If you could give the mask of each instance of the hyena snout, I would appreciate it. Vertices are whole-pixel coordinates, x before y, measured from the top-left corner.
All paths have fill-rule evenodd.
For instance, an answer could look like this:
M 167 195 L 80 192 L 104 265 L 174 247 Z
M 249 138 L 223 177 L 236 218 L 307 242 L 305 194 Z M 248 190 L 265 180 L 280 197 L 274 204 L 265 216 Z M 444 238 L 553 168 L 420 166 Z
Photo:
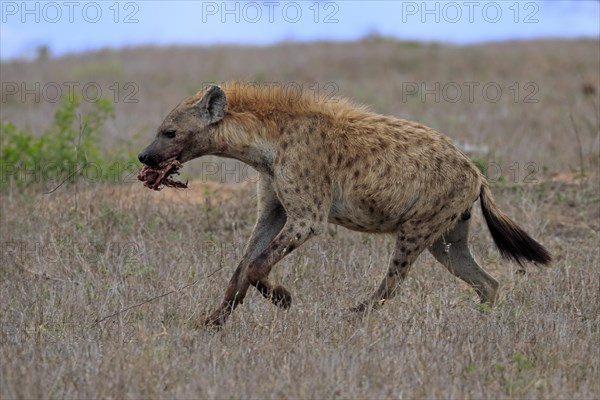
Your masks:
M 139 161 L 144 164 L 148 164 L 149 158 L 148 154 L 144 151 L 141 151 L 137 156 Z
M 161 163 L 170 159 L 177 156 L 177 152 L 172 149 L 161 149 L 160 147 L 153 144 L 150 144 L 138 154 L 138 159 L 141 163 L 152 167 L 156 167 Z
M 155 167 L 162 162 L 166 160 L 161 157 L 160 157 L 156 154 L 148 151 L 145 149 L 138 154 L 138 160 L 143 164 L 153 167 Z

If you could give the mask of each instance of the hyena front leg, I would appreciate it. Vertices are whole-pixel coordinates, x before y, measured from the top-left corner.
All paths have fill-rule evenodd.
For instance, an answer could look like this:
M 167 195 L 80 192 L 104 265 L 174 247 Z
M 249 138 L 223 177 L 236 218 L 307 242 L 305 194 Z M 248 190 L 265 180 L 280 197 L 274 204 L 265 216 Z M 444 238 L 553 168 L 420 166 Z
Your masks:
M 288 290 L 280 285 L 273 285 L 268 276 L 273 266 L 283 258 L 319 232 L 321 223 L 308 219 L 293 219 L 289 217 L 283 229 L 267 247 L 267 248 L 251 262 L 247 270 L 247 278 L 250 284 L 255 286 L 261 293 L 265 297 L 281 308 L 288 308 L 291 304 L 291 296 Z
M 361 313 L 366 311 L 371 308 L 376 309 L 381 307 L 385 301 L 394 297 L 400 284 L 404 281 L 413 263 L 419 255 L 425 248 L 424 243 L 418 243 L 415 239 L 401 232 L 398 233 L 394 253 L 391 260 L 387 274 L 383 279 L 378 288 L 369 299 L 360 303 L 350 310 Z
M 286 220 L 286 214 L 284 209 L 273 190 L 271 179 L 266 176 L 261 176 L 258 186 L 258 214 L 257 221 L 245 248 L 243 256 L 228 284 L 223 301 L 219 307 L 206 319 L 205 324 L 213 326 L 219 326 L 223 325 L 235 307 L 243 302 L 247 292 L 249 285 L 246 275 L 246 270 L 251 261 L 255 259 L 269 244 L 281 230 L 285 224 Z
M 272 284 L 268 277 L 272 267 L 284 257 L 300 246 L 310 238 L 317 235 L 323 230 L 331 202 L 329 179 L 326 171 L 313 163 L 312 168 L 301 164 L 281 162 L 277 164 L 274 173 L 277 192 L 286 211 L 287 220 L 283 229 L 271 243 L 250 264 L 247 270 L 248 281 L 253 285 L 267 298 L 280 307 L 287 308 L 291 305 L 291 297 L 286 289 L 281 286 Z M 299 159 L 310 159 L 309 155 L 300 153 Z M 308 151 L 300 147 L 297 151 Z

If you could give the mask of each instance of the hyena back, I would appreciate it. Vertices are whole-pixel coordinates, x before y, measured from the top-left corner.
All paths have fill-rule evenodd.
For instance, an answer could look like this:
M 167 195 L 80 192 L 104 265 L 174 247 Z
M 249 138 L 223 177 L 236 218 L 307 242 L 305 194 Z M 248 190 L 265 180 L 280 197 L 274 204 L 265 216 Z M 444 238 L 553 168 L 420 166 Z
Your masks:
M 291 295 L 287 289 L 270 281 L 268 275 L 275 264 L 306 241 L 322 232 L 329 222 L 357 231 L 395 234 L 396 244 L 387 273 L 373 295 L 352 309 L 359 312 L 378 307 L 393 296 L 419 254 L 426 248 L 452 273 L 472 286 L 483 302 L 493 305 L 497 296 L 498 282 L 474 261 L 468 246 L 468 229 L 472 204 L 478 199 L 491 234 L 502 255 L 518 262 L 529 261 L 547 265 L 551 260 L 549 252 L 500 211 L 494 202 L 487 182 L 475 165 L 445 136 L 419 123 L 373 113 L 344 99 L 319 100 L 304 94 L 299 96 L 288 93 L 280 87 L 261 87 L 235 82 L 219 86 L 211 86 L 185 100 L 169 113 L 159 128 L 155 140 L 138 155 L 142 163 L 152 166 L 174 158 L 182 163 L 204 155 L 214 155 L 238 159 L 259 171 L 257 221 L 240 262 L 231 278 L 221 305 L 204 321 L 210 325 L 221 326 L 236 306 L 242 303 L 251 284 L 264 296 L 283 309 L 291 306 Z

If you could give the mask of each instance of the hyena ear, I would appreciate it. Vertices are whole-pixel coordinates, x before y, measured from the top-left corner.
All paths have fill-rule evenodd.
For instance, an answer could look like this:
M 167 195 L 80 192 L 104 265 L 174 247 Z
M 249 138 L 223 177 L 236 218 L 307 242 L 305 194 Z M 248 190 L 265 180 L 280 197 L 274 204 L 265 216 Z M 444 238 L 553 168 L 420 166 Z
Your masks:
M 199 101 L 194 104 L 194 107 L 200 116 L 211 124 L 218 122 L 224 117 L 227 109 L 227 103 L 224 91 L 219 87 L 214 85 L 209 87 L 203 97 Z

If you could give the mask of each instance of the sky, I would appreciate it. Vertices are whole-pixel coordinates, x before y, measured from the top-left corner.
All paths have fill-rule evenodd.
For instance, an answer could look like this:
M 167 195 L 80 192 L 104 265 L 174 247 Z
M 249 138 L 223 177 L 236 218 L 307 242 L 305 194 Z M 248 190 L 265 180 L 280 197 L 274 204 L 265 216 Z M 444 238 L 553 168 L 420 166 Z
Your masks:
M 370 34 L 377 34 L 404 40 L 434 41 L 464 44 L 503 40 L 558 37 L 600 37 L 600 0 L 484 1 L 370 1 L 366 0 L 330 1 L 313 0 L 305 1 L 156 1 L 2 1 L 0 3 L 0 60 L 33 57 L 38 46 L 47 45 L 53 55 L 138 45 L 203 45 L 224 44 L 267 45 L 287 41 L 335 40 L 355 40 Z

